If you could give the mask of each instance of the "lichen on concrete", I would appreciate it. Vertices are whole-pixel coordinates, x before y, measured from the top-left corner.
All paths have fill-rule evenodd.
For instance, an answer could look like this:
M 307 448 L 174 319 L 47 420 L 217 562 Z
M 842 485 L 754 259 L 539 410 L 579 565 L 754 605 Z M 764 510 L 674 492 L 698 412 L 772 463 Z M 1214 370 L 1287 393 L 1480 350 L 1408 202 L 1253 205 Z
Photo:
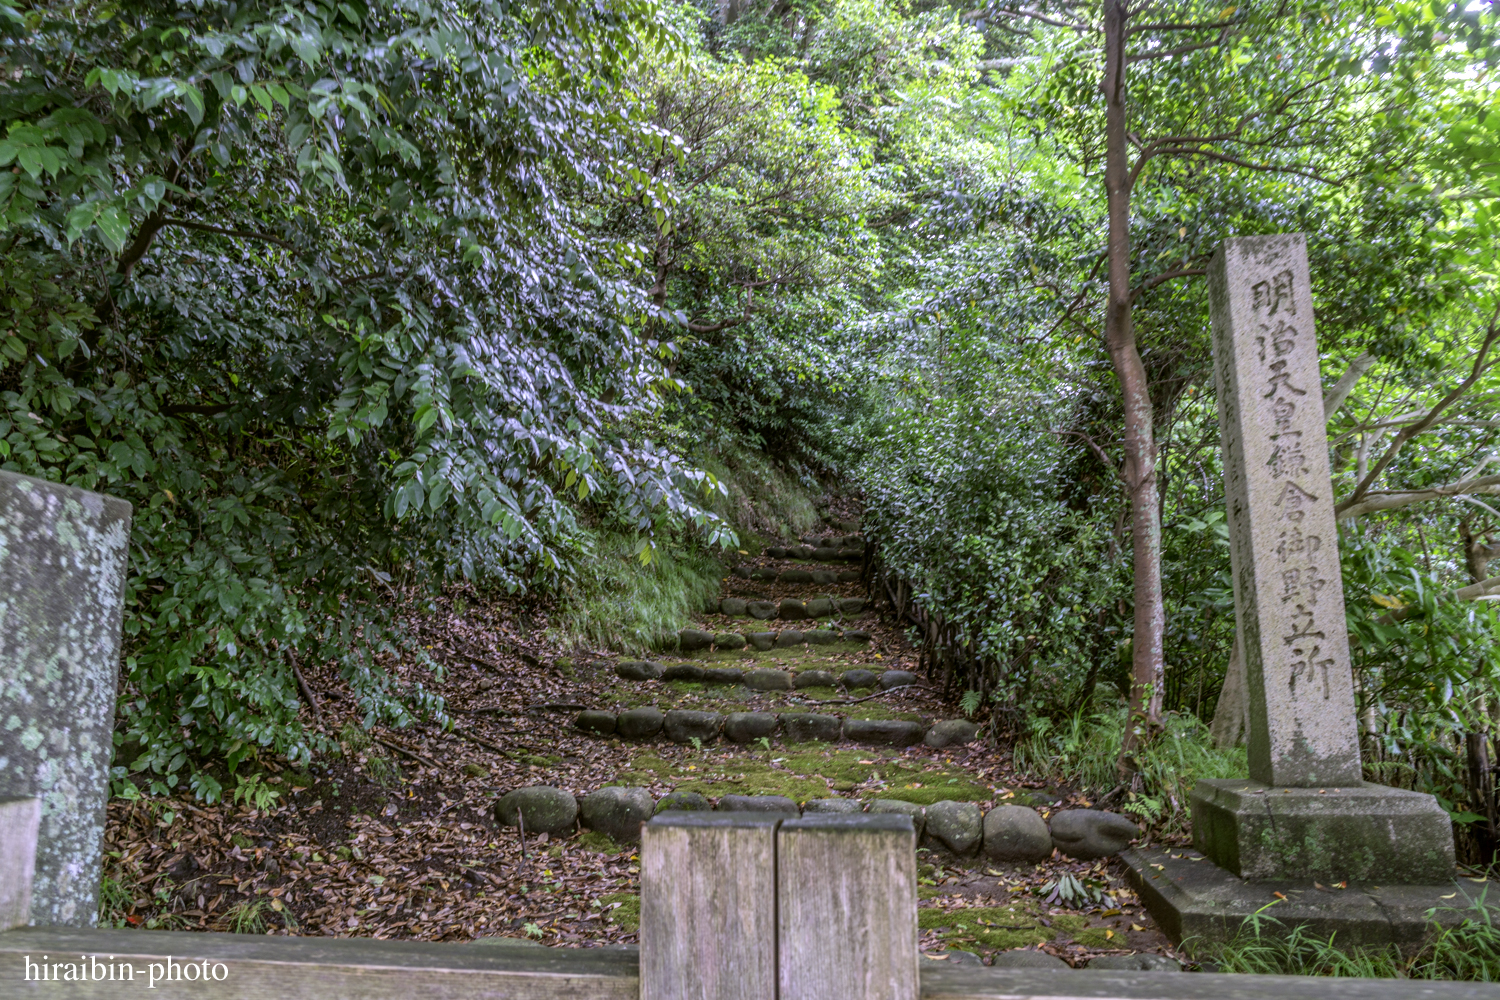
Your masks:
M 16 474 L 0 471 L 0 796 L 37 797 L 42 803 L 31 918 L 34 925 L 88 926 L 95 923 L 120 653 L 120 631 L 131 509 L 126 501 Z

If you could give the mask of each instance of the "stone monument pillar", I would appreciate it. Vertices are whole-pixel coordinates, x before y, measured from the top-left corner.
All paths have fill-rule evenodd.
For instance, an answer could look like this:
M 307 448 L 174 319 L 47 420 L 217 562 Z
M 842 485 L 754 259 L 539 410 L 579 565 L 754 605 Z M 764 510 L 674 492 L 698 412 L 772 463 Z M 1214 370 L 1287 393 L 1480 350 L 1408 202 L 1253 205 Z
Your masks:
M 1192 795 L 1195 846 L 1221 866 L 1245 878 L 1374 879 L 1389 882 L 1437 882 L 1454 877 L 1454 851 L 1449 817 L 1433 797 L 1363 782 L 1305 240 L 1301 234 L 1227 239 L 1209 267 L 1213 352 L 1223 450 L 1235 604 L 1249 699 L 1249 781 L 1202 781 Z
M 126 501 L 8 472 L 0 472 L 0 799 L 37 799 L 40 806 L 29 920 L 34 925 L 92 926 L 96 919 L 119 662 L 121 614 L 131 510 Z

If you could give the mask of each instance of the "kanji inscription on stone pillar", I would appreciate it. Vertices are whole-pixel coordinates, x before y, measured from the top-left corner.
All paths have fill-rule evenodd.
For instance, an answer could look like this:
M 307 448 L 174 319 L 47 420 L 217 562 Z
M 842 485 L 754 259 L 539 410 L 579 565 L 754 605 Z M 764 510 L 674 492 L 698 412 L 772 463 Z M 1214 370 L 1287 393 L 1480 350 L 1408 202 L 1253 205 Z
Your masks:
M 1225 470 L 1225 482 L 1237 624 L 1242 634 L 1249 703 L 1249 766 L 1251 778 L 1274 786 L 1348 786 L 1360 783 L 1361 770 L 1317 348 L 1303 234 L 1226 239 L 1209 271 L 1213 352 Z

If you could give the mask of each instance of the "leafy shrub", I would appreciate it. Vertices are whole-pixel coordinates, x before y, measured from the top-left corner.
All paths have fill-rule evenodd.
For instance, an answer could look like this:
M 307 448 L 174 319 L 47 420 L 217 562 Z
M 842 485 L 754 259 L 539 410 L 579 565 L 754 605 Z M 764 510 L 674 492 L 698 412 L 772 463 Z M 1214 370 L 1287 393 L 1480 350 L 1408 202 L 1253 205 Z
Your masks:
M 733 540 L 701 502 L 712 480 L 648 438 L 639 419 L 655 410 L 671 347 L 646 298 L 618 273 L 630 250 L 582 223 L 566 205 L 569 193 L 650 200 L 652 185 L 631 176 L 620 151 L 643 124 L 610 102 L 624 68 L 669 39 L 653 3 L 633 0 L 603 8 L 574 3 L 368 5 L 144 2 L 93 8 L 0 0 L 7 69 L 0 94 L 0 446 L 5 468 L 123 497 L 134 505 L 116 788 L 221 796 L 220 777 L 263 753 L 302 762 L 326 746 L 298 721 L 297 663 L 333 666 L 356 697 L 364 726 L 442 715 L 442 701 L 391 668 L 423 656 L 405 636 L 396 606 L 406 595 L 462 577 L 513 591 L 560 586 L 579 555 L 578 509 L 585 504 L 642 539 L 688 530 L 707 543 Z
M 984 401 L 929 399 L 898 408 L 870 432 L 872 447 L 858 478 L 866 496 L 865 527 L 888 571 L 909 583 L 919 604 L 941 613 L 947 625 L 971 642 L 979 668 L 963 683 L 993 701 L 1019 704 L 1044 714 L 1064 712 L 1087 699 L 1101 672 L 1108 672 L 1120 634 L 1117 627 L 1098 628 L 1101 616 L 1114 620 L 1116 602 L 1129 592 L 1127 570 L 1112 552 L 1111 538 L 1087 517 L 1066 505 L 1059 493 L 1061 450 L 1047 426 L 1045 403 L 1018 386 L 1001 384 Z

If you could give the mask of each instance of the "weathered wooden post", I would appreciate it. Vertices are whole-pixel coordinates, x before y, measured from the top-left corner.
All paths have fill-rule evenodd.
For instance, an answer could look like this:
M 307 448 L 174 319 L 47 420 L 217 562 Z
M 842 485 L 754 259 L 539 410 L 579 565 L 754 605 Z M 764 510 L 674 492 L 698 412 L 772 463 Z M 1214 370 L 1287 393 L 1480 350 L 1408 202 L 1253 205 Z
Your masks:
M 641 875 L 640 975 L 642 1000 L 770 1000 L 776 996 L 776 828 L 783 818 L 778 815 L 734 812 L 665 812 L 656 816 L 642 828 Z
M 780 1000 L 916 1000 L 919 994 L 916 895 L 915 832 L 910 816 L 895 814 L 817 814 L 782 822 L 777 841 L 777 891 Z
M 39 828 L 35 839 L 29 922 L 33 924 L 87 926 L 96 923 L 119 660 L 121 615 L 131 508 L 122 500 L 8 472 L 0 472 L 0 798 L 39 799 Z

